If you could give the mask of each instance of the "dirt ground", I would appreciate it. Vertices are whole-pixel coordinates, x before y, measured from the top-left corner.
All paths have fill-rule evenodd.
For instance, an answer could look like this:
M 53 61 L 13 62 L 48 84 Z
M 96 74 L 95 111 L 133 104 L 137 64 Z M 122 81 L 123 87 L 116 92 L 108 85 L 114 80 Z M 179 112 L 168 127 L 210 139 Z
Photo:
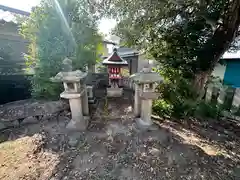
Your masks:
M 167 120 L 161 122 L 157 122 L 150 130 L 146 131 L 140 130 L 134 121 L 131 104 L 128 97 L 117 99 L 101 100 L 98 108 L 94 111 L 90 125 L 86 132 L 70 132 L 66 130 L 66 126 L 70 119 L 65 116 L 61 116 L 58 120 L 53 118 L 48 121 L 44 121 L 40 124 L 34 124 L 4 131 L 1 135 L 0 154 L 0 179 L 5 180 L 16 180 L 20 179 L 31 180 L 38 179 L 43 180 L 47 179 L 54 180 L 147 180 L 159 179 L 164 180 L 235 180 L 240 179 L 240 123 L 227 120 L 217 123 L 213 121 L 201 122 L 190 120 L 186 123 L 178 123 Z

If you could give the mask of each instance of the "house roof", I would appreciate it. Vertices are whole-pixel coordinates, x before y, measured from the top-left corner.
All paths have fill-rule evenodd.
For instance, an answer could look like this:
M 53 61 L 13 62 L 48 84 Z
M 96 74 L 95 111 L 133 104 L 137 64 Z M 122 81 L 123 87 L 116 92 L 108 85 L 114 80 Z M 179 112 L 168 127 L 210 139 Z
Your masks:
M 139 53 L 140 52 L 136 50 L 131 48 L 125 47 L 121 47 L 117 49 L 119 50 L 118 51 L 121 56 L 127 56 L 138 55 Z
M 21 15 L 28 16 L 31 14 L 28 12 L 17 9 L 2 5 L 0 5 L 0 9 L 4 11 L 8 11 L 8 12 Z
M 228 52 L 224 53 L 224 56 L 223 54 L 222 59 L 240 59 L 240 51 L 237 51 L 233 52 Z
M 119 56 L 121 56 L 123 58 L 129 57 L 136 56 L 140 54 L 139 51 L 136 50 L 131 48 L 124 47 L 121 47 L 117 48 L 117 49 Z M 102 57 L 105 58 L 107 58 L 107 56 Z
M 103 40 L 103 43 L 114 45 L 116 45 L 116 43 L 106 40 Z
M 27 17 L 31 14 L 28 12 L 24 11 L 9 7 L 2 5 L 0 5 L 0 24 L 10 23 L 18 25 L 17 24 L 16 17 L 15 15 L 27 16 Z

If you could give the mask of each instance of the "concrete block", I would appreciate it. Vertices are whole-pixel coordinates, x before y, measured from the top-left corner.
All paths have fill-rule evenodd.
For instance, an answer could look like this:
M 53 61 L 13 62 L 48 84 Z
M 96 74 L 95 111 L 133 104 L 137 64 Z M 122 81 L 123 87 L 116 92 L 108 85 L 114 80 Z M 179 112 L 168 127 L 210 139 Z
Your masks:
M 107 88 L 107 97 L 121 97 L 123 94 L 123 88 Z

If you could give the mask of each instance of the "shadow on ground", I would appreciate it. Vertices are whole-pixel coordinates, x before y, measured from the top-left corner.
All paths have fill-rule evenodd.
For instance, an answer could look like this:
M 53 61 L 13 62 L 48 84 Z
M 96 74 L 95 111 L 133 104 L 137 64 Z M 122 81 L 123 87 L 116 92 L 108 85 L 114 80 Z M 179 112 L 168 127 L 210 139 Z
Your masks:
M 33 124 L 25 127 L 13 129 L 4 132 L 2 136 L 6 141 L 1 144 L 15 141 L 28 136 L 34 138 L 41 136 L 39 143 L 41 148 L 30 149 L 25 158 L 33 162 L 42 160 L 43 164 L 30 163 L 31 169 L 35 168 L 35 178 L 30 174 L 14 175 L 15 179 L 21 179 L 22 175 L 26 179 L 72 180 L 76 179 L 105 180 L 134 180 L 163 179 L 170 180 L 189 179 L 198 180 L 240 179 L 239 138 L 236 134 L 232 133 L 230 137 L 226 137 L 226 132 L 222 131 L 218 132 L 214 129 L 210 128 L 203 128 L 195 123 L 187 124 L 175 123 L 168 121 L 161 123 L 150 131 L 140 131 L 136 125 L 133 116 L 130 97 L 126 95 L 124 98 L 116 99 L 101 99 L 98 107 L 92 115 L 92 120 L 87 132 L 70 132 L 66 130 L 66 125 L 70 119 L 62 115 L 58 120 L 52 119 L 41 124 Z M 10 175 L 5 173 L 14 173 L 7 163 L 4 174 L 0 174 L 0 179 L 10 179 Z M 16 148 L 14 154 L 19 153 Z M 14 164 L 16 169 L 21 168 Z M 25 173 L 32 173 L 30 170 Z M 1 164 L 0 169 L 4 166 Z M 2 153 L 1 145 L 0 152 Z

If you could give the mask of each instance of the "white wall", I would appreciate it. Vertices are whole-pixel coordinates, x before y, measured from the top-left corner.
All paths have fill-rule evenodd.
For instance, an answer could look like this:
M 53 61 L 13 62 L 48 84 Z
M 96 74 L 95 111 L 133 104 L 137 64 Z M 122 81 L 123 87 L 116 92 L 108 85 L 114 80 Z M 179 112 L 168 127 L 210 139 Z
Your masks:
M 219 77 L 222 81 L 224 79 L 224 75 L 226 70 L 226 66 L 225 65 L 217 64 L 215 68 L 214 69 L 213 73 L 211 74 L 215 77 Z
M 139 55 L 138 66 L 138 72 L 140 72 L 145 66 L 154 67 L 156 66 L 157 62 L 154 60 L 150 60 L 145 57 L 143 53 L 142 55 Z

